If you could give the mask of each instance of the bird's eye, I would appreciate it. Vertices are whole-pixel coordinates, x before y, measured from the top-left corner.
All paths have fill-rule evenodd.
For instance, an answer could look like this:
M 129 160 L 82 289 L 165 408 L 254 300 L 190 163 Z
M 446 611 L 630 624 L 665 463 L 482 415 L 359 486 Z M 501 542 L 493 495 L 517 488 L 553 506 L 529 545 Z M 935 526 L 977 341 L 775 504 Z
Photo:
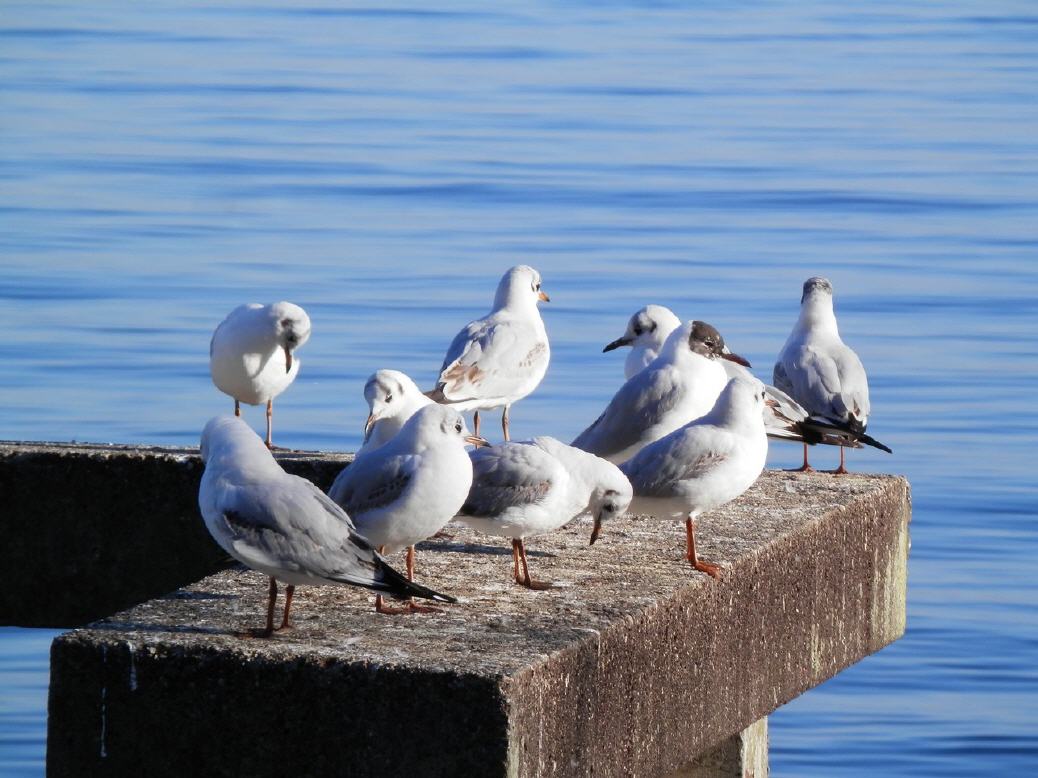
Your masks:
M 633 331 L 636 337 L 641 335 L 643 331 L 640 326 L 635 326 Z
M 456 423 L 455 428 L 456 432 L 461 433 L 462 429 L 462 427 L 461 423 Z
M 388 403 L 392 402 L 393 396 L 391 393 L 388 393 L 385 398 L 385 402 Z
M 534 285 L 534 291 L 539 291 L 541 288 L 541 283 L 539 282 Z

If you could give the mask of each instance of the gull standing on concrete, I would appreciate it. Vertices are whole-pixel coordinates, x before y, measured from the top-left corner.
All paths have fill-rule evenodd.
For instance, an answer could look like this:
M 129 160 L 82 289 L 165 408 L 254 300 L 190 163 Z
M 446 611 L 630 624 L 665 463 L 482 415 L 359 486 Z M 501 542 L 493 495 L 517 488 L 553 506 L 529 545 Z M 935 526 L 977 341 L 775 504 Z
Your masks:
M 659 305 L 649 304 L 632 315 L 623 336 L 607 344 L 603 349 L 603 353 L 625 346 L 631 347 L 624 364 L 625 379 L 629 379 L 647 367 L 658 355 L 668 336 L 681 326 L 681 321 L 670 309 Z
M 741 495 L 755 482 L 764 467 L 768 445 L 762 415 L 765 394 L 760 381 L 737 378 L 729 381 L 709 413 L 644 448 L 634 457 L 620 466 L 635 490 L 630 510 L 634 514 L 651 514 L 659 518 L 684 518 L 686 527 L 686 557 L 693 567 L 716 578 L 721 577 L 718 565 L 698 559 L 695 538 L 695 521 L 698 515 L 720 506 Z
M 369 406 L 369 414 L 365 423 L 363 444 L 357 453 L 357 457 L 380 447 L 397 434 L 404 424 L 416 411 L 432 402 L 406 374 L 395 370 L 383 369 L 377 371 L 369 377 L 364 389 L 364 394 Z
M 472 480 L 472 466 L 465 445 L 487 445 L 486 441 L 470 434 L 459 412 L 450 407 L 432 404 L 419 409 L 386 444 L 358 458 L 338 475 L 329 492 L 331 499 L 344 508 L 354 521 L 358 531 L 383 553 L 392 553 L 406 547 L 408 580 L 414 575 L 414 544 L 436 534 L 459 510 L 467 497 Z M 375 608 L 382 613 L 426 612 L 430 610 L 410 604 L 404 610 L 386 609 L 378 595 Z
M 624 462 L 647 445 L 709 411 L 727 382 L 725 371 L 721 364 L 722 359 L 744 361 L 740 356 L 727 352 L 722 336 L 714 327 L 702 321 L 691 321 L 674 331 L 668 338 L 659 355 L 646 369 L 629 379 L 616 393 L 602 414 L 572 442 L 573 446 L 616 463 Z
M 240 403 L 255 405 L 266 403 L 267 428 L 266 441 L 268 448 L 272 448 L 272 401 L 294 381 L 300 366 L 300 360 L 294 358 L 294 351 L 307 342 L 311 332 L 311 324 L 306 312 L 298 305 L 283 301 L 269 305 L 245 304 L 232 311 L 215 330 L 210 343 L 210 368 L 212 379 L 217 388 L 234 398 L 234 416 L 240 416 Z
M 823 430 L 827 429 L 891 453 L 889 448 L 865 434 L 870 408 L 867 377 L 860 359 L 840 338 L 833 308 L 833 286 L 826 278 L 812 277 L 804 283 L 799 317 L 774 366 L 773 380 L 776 387 L 788 394 L 810 414 L 810 421 Z M 846 473 L 844 443 L 840 448 L 840 464 L 834 473 Z M 800 470 L 810 472 L 807 450 L 808 439 L 804 444 L 804 460 Z
M 475 450 L 470 455 L 473 465 L 473 481 L 468 497 L 456 518 L 484 534 L 512 538 L 513 570 L 515 582 L 532 589 L 547 589 L 552 584 L 533 580 L 530 576 L 524 538 L 553 532 L 578 515 L 589 513 L 594 517 L 591 544 L 597 539 L 603 523 L 624 513 L 632 497 L 631 484 L 616 466 L 598 457 L 564 444 L 552 437 L 542 436 L 529 441 L 509 442 Z
M 208 531 L 225 551 L 243 564 L 270 577 L 266 627 L 256 633 L 267 638 L 274 632 L 273 617 L 278 590 L 277 579 L 287 584 L 281 630 L 290 627 L 289 613 L 295 586 L 342 584 L 361 586 L 401 598 L 417 596 L 449 603 L 455 600 L 412 582 L 388 565 L 355 530 L 349 516 L 307 479 L 285 473 L 256 434 L 239 417 L 223 416 L 209 420 L 201 437 L 201 454 L 205 467 L 199 491 L 199 505 Z
M 471 322 L 456 335 L 447 352 L 435 387 L 428 395 L 437 402 L 451 405 L 460 410 L 474 410 L 474 433 L 479 434 L 479 411 L 503 407 L 502 424 L 504 439 L 509 441 L 509 412 L 512 405 L 532 392 L 542 380 L 548 367 L 550 352 L 547 334 L 537 306 L 538 301 L 549 301 L 549 297 L 542 289 L 540 273 L 529 266 L 519 265 L 506 272 L 498 286 L 492 311 L 486 316 Z

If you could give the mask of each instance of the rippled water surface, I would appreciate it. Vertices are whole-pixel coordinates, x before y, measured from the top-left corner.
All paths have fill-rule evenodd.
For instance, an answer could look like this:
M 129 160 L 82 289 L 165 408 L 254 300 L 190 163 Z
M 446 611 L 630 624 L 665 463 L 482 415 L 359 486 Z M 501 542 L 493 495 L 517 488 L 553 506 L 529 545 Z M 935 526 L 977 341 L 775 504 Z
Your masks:
M 908 632 L 904 639 L 772 715 L 772 767 L 775 775 L 1024 775 L 1038 770 L 1035 449 L 1038 421 L 1033 408 L 1038 320 L 1038 15 L 1030 3 L 698 3 L 610 3 L 397 5 L 6 3 L 0 15 L 0 288 L 7 336 L 0 344 L 0 438 L 193 444 L 206 418 L 231 407 L 208 378 L 207 343 L 214 325 L 239 302 L 290 299 L 307 307 L 315 325 L 300 377 L 275 410 L 275 437 L 282 446 L 354 449 L 365 414 L 360 388 L 375 367 L 396 367 L 429 386 L 453 332 L 488 308 L 497 279 L 509 265 L 525 261 L 540 268 L 553 301 L 544 308 L 554 359 L 541 389 L 513 409 L 513 435 L 553 434 L 568 440 L 594 418 L 620 381 L 623 355 L 599 353 L 640 305 L 653 301 L 711 323 L 766 377 L 797 313 L 800 283 L 811 274 L 826 274 L 835 284 L 842 332 L 869 368 L 874 412 L 869 430 L 897 453 L 851 452 L 852 468 L 907 474 L 914 498 Z M 47 648 L 53 631 L 0 629 L 0 774 L 43 774 Z M 794 465 L 800 452 L 775 444 L 771 466 Z

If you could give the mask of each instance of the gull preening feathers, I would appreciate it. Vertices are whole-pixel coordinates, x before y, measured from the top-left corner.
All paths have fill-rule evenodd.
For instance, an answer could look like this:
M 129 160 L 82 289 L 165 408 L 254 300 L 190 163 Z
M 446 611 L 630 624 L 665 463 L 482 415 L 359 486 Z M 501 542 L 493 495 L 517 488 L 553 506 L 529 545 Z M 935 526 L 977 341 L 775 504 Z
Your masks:
M 790 395 L 809 415 L 809 422 L 823 434 L 828 430 L 837 437 L 837 444 L 841 446 L 839 467 L 834 472 L 845 474 L 844 447 L 853 443 L 839 442 L 839 435 L 891 452 L 889 448 L 865 434 L 870 408 L 867 376 L 860 359 L 840 338 L 833 308 L 833 286 L 826 278 L 812 277 L 804 283 L 799 317 L 775 364 L 773 378 L 776 387 Z M 805 442 L 802 470 L 810 470 Z
M 727 382 L 722 360 L 743 359 L 727 351 L 722 337 L 714 327 L 702 321 L 690 321 L 670 334 L 657 358 L 644 370 L 633 376 L 616 393 L 602 414 L 572 442 L 573 446 L 616 463 L 624 462 L 647 445 L 709 411 Z
M 633 314 L 629 320 L 624 335 L 603 347 L 603 353 L 630 345 L 631 349 L 626 358 L 624 367 L 625 379 L 629 379 L 647 367 L 658 355 L 668 336 L 681 326 L 681 321 L 670 309 L 660 305 L 650 304 Z
M 387 564 L 355 530 L 350 518 L 309 480 L 288 474 L 279 466 L 261 440 L 240 417 L 222 416 L 209 420 L 202 433 L 201 454 L 205 467 L 197 499 L 207 528 L 220 547 L 243 564 L 270 577 L 266 628 L 258 633 L 267 637 L 274 631 L 273 620 L 278 580 L 288 584 L 281 629 L 290 627 L 289 614 L 295 585 L 356 585 L 401 598 L 417 596 L 449 603 L 455 600 L 410 581 Z
M 363 444 L 357 453 L 357 457 L 378 448 L 396 435 L 410 417 L 419 409 L 433 403 L 406 374 L 396 370 L 380 369 L 368 378 L 364 390 L 364 395 L 369 407 L 369 414 L 365 423 Z
M 472 465 L 465 448 L 467 444 L 486 445 L 486 441 L 470 434 L 460 413 L 448 406 L 431 404 L 416 411 L 395 436 L 382 446 L 358 458 L 338 475 L 329 491 L 329 497 L 350 515 L 360 533 L 381 552 L 391 553 L 406 548 L 408 578 L 413 577 L 415 544 L 436 534 L 458 511 L 467 497 L 472 480 Z M 381 612 L 394 612 L 383 607 L 381 598 L 376 598 L 376 608 Z M 412 605 L 406 612 L 420 612 L 424 610 Z
M 661 518 L 684 518 L 686 526 L 686 557 L 693 567 L 714 577 L 720 577 L 719 566 L 699 559 L 696 549 L 694 530 L 696 517 L 736 498 L 752 485 L 763 470 L 768 448 L 762 413 L 765 394 L 762 383 L 754 379 L 735 378 L 729 381 L 709 413 L 649 445 L 620 467 L 631 483 L 635 493 L 629 510 L 636 514 L 646 513 Z
M 542 380 L 548 367 L 550 352 L 547 334 L 537 306 L 538 301 L 549 301 L 548 295 L 542 290 L 540 273 L 529 266 L 519 265 L 506 272 L 499 283 L 491 312 L 486 316 L 471 322 L 456 335 L 445 356 L 436 386 L 428 395 L 436 402 L 453 405 L 457 410 L 474 410 L 474 432 L 479 433 L 479 411 L 503 407 L 502 426 L 505 441 L 509 439 L 509 412 L 512 405 L 532 392 Z
M 305 311 L 297 305 L 284 301 L 267 305 L 245 304 L 233 310 L 215 329 L 210 346 L 210 372 L 217 389 L 233 397 L 235 417 L 240 415 L 240 403 L 255 405 L 266 403 L 267 428 L 266 441 L 268 448 L 272 447 L 272 401 L 294 381 L 300 366 L 300 360 L 294 357 L 294 351 L 306 343 L 311 333 L 311 323 Z
M 550 585 L 530 578 L 524 539 L 556 530 L 577 516 L 590 513 L 594 521 L 590 543 L 595 542 L 604 523 L 624 513 L 632 497 L 631 485 L 617 467 L 601 458 L 564 444 L 552 437 L 542 436 L 528 441 L 504 443 L 474 450 L 470 455 L 473 465 L 473 483 L 457 519 L 483 533 L 512 539 L 513 573 L 516 582 L 532 589 L 547 589 Z

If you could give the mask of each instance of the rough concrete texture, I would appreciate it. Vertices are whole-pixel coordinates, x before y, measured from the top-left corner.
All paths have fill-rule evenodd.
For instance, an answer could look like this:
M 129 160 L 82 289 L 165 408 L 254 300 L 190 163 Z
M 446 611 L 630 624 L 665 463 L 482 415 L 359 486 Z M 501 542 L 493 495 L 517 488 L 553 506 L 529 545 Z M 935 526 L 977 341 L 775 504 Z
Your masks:
M 0 625 L 67 626 L 82 624 L 183 586 L 226 566 L 230 559 L 211 539 L 200 518 L 196 500 L 202 465 L 195 449 L 151 448 L 103 445 L 0 443 L 0 531 L 4 540 L 0 547 L 0 569 L 5 570 L 5 585 L 0 591 Z M 286 469 L 328 485 L 350 456 L 286 452 L 277 454 Z
M 667 776 L 667 778 L 768 778 L 769 772 L 767 718 L 762 718 L 744 730 L 732 736 L 701 754 L 685 767 Z
M 374 614 L 371 597 L 362 590 L 332 587 L 298 589 L 294 609 L 296 628 L 265 640 L 238 636 L 263 621 L 266 580 L 254 572 L 232 570 L 56 639 L 52 651 L 48 746 L 49 775 L 284 775 L 658 776 L 672 773 L 797 695 L 899 637 L 904 628 L 909 508 L 908 483 L 899 477 L 767 472 L 743 498 L 699 520 L 701 555 L 726 566 L 721 582 L 693 571 L 683 560 L 683 526 L 639 516 L 613 522 L 596 545 L 588 548 L 590 521 L 581 518 L 559 533 L 530 541 L 532 573 L 557 583 L 551 591 L 531 592 L 512 583 L 508 542 L 450 525 L 452 536 L 419 546 L 417 578 L 463 600 L 438 615 L 388 616 Z

